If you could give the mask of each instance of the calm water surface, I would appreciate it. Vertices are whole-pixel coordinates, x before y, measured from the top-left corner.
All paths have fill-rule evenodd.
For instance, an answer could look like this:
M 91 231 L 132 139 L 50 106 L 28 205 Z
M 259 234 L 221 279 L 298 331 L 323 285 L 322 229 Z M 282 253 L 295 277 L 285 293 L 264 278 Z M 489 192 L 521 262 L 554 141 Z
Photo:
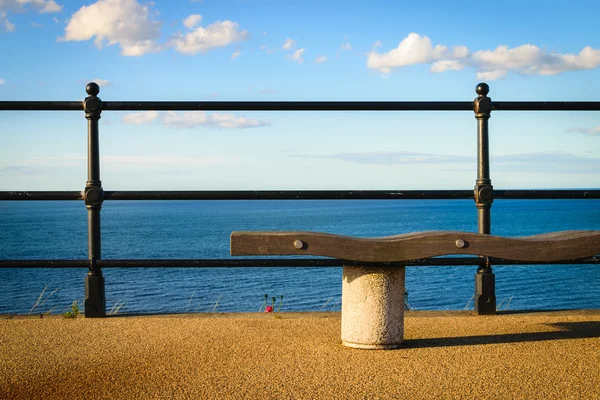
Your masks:
M 433 200 L 411 201 L 378 200 L 304 201 L 106 201 L 102 210 L 102 255 L 104 259 L 229 258 L 229 234 L 235 230 L 308 230 L 366 237 L 373 237 L 428 230 L 458 230 L 476 232 L 477 226 L 475 206 L 472 200 Z M 293 311 L 339 310 L 341 295 L 341 268 L 256 268 L 178 269 L 105 269 L 108 308 L 123 303 L 120 312 L 140 313 L 205 311 L 259 311 L 265 294 L 283 298 L 282 310 Z M 0 259 L 85 259 L 87 255 L 87 216 L 85 206 L 79 201 L 0 202 Z M 600 267 L 596 265 L 540 266 L 494 266 L 499 308 L 526 309 L 600 308 Z M 492 233 L 505 236 L 519 236 L 574 229 L 600 229 L 600 200 L 496 200 L 492 209 Z M 45 286 L 45 296 L 53 293 L 36 311 L 64 312 L 74 300 L 82 301 L 86 269 L 0 269 L 0 313 L 28 313 Z M 472 296 L 475 267 L 407 267 L 407 288 L 411 305 L 416 309 L 464 309 Z

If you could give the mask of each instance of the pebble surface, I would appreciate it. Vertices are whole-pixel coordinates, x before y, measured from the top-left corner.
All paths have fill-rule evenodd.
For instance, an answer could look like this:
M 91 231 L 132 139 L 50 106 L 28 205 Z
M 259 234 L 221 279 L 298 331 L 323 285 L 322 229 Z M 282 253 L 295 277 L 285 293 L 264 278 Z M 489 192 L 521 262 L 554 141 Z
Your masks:
M 407 312 L 405 322 L 405 344 L 398 350 L 358 350 L 340 345 L 340 313 L 199 314 L 168 316 L 119 316 L 102 319 L 18 316 L 0 316 L 0 399 L 126 399 L 245 398 L 342 399 L 371 398 L 448 399 L 600 399 L 600 311 L 583 311 L 503 314 L 494 316 L 475 316 L 465 312 Z

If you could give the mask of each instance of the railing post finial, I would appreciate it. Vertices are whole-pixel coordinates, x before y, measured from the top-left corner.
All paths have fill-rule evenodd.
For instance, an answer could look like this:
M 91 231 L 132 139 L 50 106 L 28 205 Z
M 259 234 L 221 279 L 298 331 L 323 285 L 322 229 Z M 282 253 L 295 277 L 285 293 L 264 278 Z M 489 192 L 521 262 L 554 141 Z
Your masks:
M 100 89 L 98 84 L 94 82 L 91 82 L 86 85 L 86 93 L 90 96 L 97 96 L 99 93 Z
M 479 98 L 483 97 L 487 97 L 487 95 L 489 92 L 489 86 L 487 83 L 481 82 L 476 87 L 476 93 L 477 93 Z

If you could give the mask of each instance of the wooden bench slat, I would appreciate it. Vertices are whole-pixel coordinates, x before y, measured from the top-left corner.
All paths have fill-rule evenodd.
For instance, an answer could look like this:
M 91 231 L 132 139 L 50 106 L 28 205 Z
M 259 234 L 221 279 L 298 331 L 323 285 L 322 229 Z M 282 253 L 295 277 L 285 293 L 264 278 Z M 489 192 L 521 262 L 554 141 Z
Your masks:
M 273 231 L 237 231 L 231 233 L 231 255 L 309 255 L 324 256 L 347 260 L 370 262 L 386 262 L 403 261 L 455 254 L 464 255 L 468 254 L 501 258 L 509 260 L 548 262 L 589 257 L 600 254 L 600 230 L 563 231 L 524 237 L 502 237 L 468 232 L 452 231 L 435 231 L 411 233 L 379 238 L 361 238 L 314 232 L 292 231 L 281 232 Z

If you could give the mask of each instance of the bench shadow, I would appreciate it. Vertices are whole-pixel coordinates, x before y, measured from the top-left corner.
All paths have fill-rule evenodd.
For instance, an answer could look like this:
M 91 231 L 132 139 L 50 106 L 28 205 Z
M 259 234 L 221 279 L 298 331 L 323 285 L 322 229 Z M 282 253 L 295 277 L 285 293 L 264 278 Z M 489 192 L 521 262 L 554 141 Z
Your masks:
M 600 321 L 585 321 L 581 322 L 569 322 L 545 324 L 561 330 L 549 332 L 534 332 L 506 334 L 454 337 L 415 339 L 409 339 L 404 341 L 401 348 L 405 349 L 414 348 L 424 348 L 462 346 L 515 343 L 575 339 L 600 337 Z

